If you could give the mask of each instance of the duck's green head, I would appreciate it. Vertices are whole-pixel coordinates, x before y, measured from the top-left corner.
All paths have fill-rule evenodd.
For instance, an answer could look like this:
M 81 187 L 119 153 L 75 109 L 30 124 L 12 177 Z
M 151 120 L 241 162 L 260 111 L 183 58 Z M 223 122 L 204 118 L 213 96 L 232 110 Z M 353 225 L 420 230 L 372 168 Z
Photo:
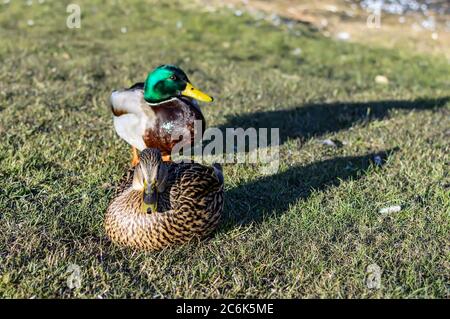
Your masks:
M 193 98 L 205 102 L 209 102 L 213 101 L 213 98 L 197 89 L 191 84 L 186 74 L 179 67 L 172 65 L 161 65 L 148 74 L 144 87 L 144 99 L 150 103 L 158 103 L 181 95 Z

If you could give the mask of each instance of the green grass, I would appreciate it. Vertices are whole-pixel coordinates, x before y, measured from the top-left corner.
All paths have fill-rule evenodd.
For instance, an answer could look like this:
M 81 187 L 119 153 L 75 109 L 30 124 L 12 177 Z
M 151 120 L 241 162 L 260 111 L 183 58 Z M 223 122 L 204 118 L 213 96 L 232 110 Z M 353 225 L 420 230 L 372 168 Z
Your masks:
M 228 11 L 210 13 L 172 2 L 127 2 L 81 1 L 82 29 L 67 30 L 65 4 L 51 0 L 30 6 L 16 0 L 0 9 L 0 298 L 55 297 L 111 298 L 120 297 L 271 297 L 449 298 L 449 133 L 449 64 L 445 59 L 333 41 L 298 25 L 292 30 L 284 26 L 276 27 L 246 15 L 238 18 Z M 210 239 L 155 253 L 144 253 L 116 247 L 107 240 L 101 223 L 117 182 L 129 165 L 129 148 L 114 132 L 108 101 L 110 91 L 143 80 L 149 70 L 162 63 L 179 64 L 189 75 L 194 84 L 216 97 L 216 102 L 203 108 L 209 126 L 281 127 L 280 171 L 272 176 L 262 176 L 258 165 L 228 165 L 224 168 L 226 188 L 225 216 L 218 230 Z M 382 268 L 381 289 L 368 289 L 366 267 L 375 263 Z M 81 266 L 82 287 L 71 290 L 66 285 L 69 264 Z M 328 148 L 319 142 L 328 138 L 345 142 L 342 147 Z M 383 216 L 378 209 L 401 204 L 402 211 Z M 376 85 L 373 78 L 379 74 L 389 77 L 389 85 Z M 380 168 L 374 165 L 372 159 L 377 153 L 386 160 Z M 303 49 L 300 57 L 290 53 L 296 48 Z M 182 21 L 184 27 L 177 29 L 177 21 Z M 35 25 L 26 26 L 30 18 Z

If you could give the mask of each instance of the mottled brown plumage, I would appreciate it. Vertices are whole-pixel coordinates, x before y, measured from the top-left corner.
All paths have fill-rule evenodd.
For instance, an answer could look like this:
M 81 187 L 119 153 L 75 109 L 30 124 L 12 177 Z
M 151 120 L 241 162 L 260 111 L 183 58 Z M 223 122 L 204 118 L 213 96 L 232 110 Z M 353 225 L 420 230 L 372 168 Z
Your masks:
M 217 165 L 210 167 L 194 163 L 162 163 L 160 152 L 154 149 L 145 149 L 140 156 L 140 163 L 133 173 L 128 172 L 119 186 L 120 190 L 118 195 L 113 199 L 107 210 L 105 221 L 106 232 L 112 241 L 120 245 L 147 250 L 155 250 L 176 244 L 184 243 L 195 237 L 205 237 L 215 229 L 223 212 L 223 178 L 221 168 Z M 150 183 L 156 166 L 157 177 L 165 181 L 157 180 L 158 187 L 165 188 L 158 195 L 157 208 L 156 212 L 146 213 L 142 209 L 144 190 L 138 190 L 141 176 Z M 162 167 L 166 173 L 165 177 L 161 178 Z

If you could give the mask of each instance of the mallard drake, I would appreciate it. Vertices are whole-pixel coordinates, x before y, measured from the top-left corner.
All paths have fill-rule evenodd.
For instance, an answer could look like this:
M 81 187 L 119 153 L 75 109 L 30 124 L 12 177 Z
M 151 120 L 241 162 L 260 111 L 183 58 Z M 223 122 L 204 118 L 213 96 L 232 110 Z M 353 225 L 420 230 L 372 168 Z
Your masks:
M 106 233 L 111 240 L 117 244 L 134 248 L 149 250 L 157 250 L 171 245 L 184 243 L 195 237 L 203 238 L 212 232 L 216 228 L 223 211 L 223 177 L 221 168 L 217 163 L 211 167 L 193 163 L 185 163 L 163 162 L 160 150 L 155 149 L 144 149 L 139 156 L 139 163 L 135 166 L 133 174 L 129 174 L 116 197 L 112 200 L 107 210 L 105 218 L 105 225 Z
M 192 139 L 185 144 L 191 143 L 194 138 L 194 121 L 199 120 L 203 122 L 202 129 L 206 127 L 205 120 L 196 100 L 207 102 L 212 102 L 213 98 L 194 87 L 183 70 L 173 65 L 161 65 L 148 74 L 146 81 L 142 83 L 137 83 L 127 89 L 113 91 L 110 98 L 111 109 L 113 114 L 114 127 L 119 136 L 132 146 L 132 166 L 136 165 L 138 161 L 138 154 L 137 150 L 141 151 L 146 148 L 158 148 L 162 152 L 164 160 L 170 160 L 171 149 L 182 140 L 181 136 L 189 133 Z

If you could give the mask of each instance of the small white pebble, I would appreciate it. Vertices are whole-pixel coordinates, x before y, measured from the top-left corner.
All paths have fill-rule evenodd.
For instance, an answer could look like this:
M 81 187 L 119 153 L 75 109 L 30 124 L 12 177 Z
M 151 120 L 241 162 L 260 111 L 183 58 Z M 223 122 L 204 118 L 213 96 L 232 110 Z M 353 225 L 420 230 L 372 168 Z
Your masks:
M 10 2 L 10 0 L 4 0 L 3 3 L 4 4 L 9 4 Z
M 243 15 L 243 12 L 241 10 L 237 10 L 234 12 L 235 16 L 239 17 Z
M 278 26 L 281 24 L 281 18 L 276 14 L 272 14 L 269 18 L 273 25 Z
M 378 84 L 388 84 L 389 82 L 388 78 L 385 76 L 381 75 L 377 75 L 375 78 L 375 82 Z
M 300 56 L 302 53 L 302 52 L 301 48 L 295 48 L 292 52 L 292 54 L 296 56 Z
M 29 0 L 25 3 L 29 6 L 32 6 L 33 2 L 32 0 Z
M 431 35 L 431 37 L 433 40 L 437 40 L 438 38 L 438 34 L 435 32 L 434 31 Z
M 183 26 L 183 22 L 181 21 L 177 21 L 176 26 L 177 29 L 181 29 Z
M 329 11 L 330 12 L 336 13 L 338 10 L 338 8 L 334 5 L 325 5 L 325 10 Z
M 375 164 L 378 166 L 381 166 L 382 164 L 382 160 L 380 156 L 378 155 L 374 156 L 374 160 L 373 158 Z
M 337 39 L 340 40 L 345 41 L 349 40 L 351 36 L 350 35 L 348 32 L 339 32 L 337 35 Z
M 30 19 L 27 21 L 27 25 L 29 26 L 33 26 L 34 25 L 34 21 Z
M 326 146 L 335 147 L 337 146 L 335 142 L 329 139 L 326 139 L 321 142 L 321 143 Z
M 434 18 L 432 17 L 431 17 L 426 20 L 422 21 L 421 26 L 422 24 L 422 27 L 428 30 L 433 31 L 436 29 L 436 23 Z
M 399 17 L 398 21 L 400 21 L 398 22 L 402 24 L 405 23 L 406 20 L 404 16 L 400 16 L 402 17 Z
M 127 33 L 127 28 L 126 27 L 122 27 L 121 29 L 121 33 Z
M 382 214 L 386 214 L 395 213 L 401 211 L 401 206 L 397 205 L 396 206 L 392 206 L 383 208 L 379 210 L 379 213 Z
M 381 287 L 381 282 L 382 270 L 380 266 L 375 263 L 374 263 L 370 265 L 369 265 L 366 270 L 367 275 L 366 282 L 367 288 L 372 289 L 380 289 Z

